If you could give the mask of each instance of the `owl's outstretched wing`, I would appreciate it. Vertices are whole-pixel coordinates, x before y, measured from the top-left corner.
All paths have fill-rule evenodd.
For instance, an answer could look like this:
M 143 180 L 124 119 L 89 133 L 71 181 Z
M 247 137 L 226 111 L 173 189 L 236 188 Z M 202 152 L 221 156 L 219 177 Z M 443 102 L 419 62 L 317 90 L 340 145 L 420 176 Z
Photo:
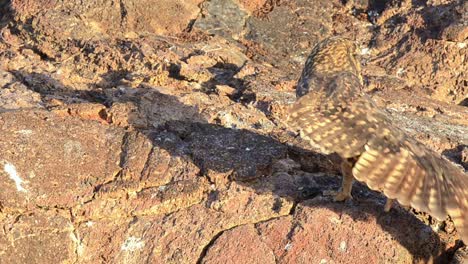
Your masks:
M 403 131 L 391 124 L 387 116 L 376 107 L 369 98 L 359 92 L 360 82 L 354 74 L 344 73 L 337 76 L 324 87 L 317 88 L 300 98 L 291 108 L 287 123 L 292 128 L 300 131 L 302 137 L 321 147 L 324 152 L 335 152 L 344 158 L 359 157 L 352 171 L 355 178 L 365 183 L 372 189 L 384 192 L 387 197 L 398 200 L 402 205 L 410 205 L 418 210 L 426 212 L 440 220 L 444 220 L 446 215 L 450 215 L 464 241 L 468 241 L 468 176 L 455 166 L 418 142 L 407 136 Z

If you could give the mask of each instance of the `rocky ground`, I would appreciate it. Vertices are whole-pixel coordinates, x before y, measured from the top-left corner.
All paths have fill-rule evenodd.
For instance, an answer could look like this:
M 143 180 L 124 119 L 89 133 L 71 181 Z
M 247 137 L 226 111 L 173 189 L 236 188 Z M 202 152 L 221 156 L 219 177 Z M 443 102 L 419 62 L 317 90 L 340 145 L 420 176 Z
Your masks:
M 467 253 L 450 220 L 440 223 L 422 213 L 396 205 L 388 214 L 383 212 L 384 197 L 361 184 L 355 184 L 352 201 L 334 203 L 331 194 L 340 184 L 337 156 L 323 154 L 284 128 L 285 108 L 295 100 L 294 87 L 308 52 L 320 40 L 333 35 L 344 35 L 360 45 L 367 93 L 408 133 L 462 167 L 468 169 L 468 2 L 461 0 L 358 0 L 354 1 L 322 0 L 142 0 L 98 1 L 13 0 L 0 2 L 0 263 L 426 263 L 463 263 Z

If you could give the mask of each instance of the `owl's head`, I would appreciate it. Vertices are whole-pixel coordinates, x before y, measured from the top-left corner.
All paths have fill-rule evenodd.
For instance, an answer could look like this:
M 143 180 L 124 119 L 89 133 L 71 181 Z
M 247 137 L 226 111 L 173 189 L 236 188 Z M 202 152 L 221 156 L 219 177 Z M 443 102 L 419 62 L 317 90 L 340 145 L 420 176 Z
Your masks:
M 343 72 L 350 72 L 360 76 L 360 64 L 358 58 L 358 46 L 353 42 L 347 39 L 339 37 L 331 37 L 317 44 L 306 63 L 306 68 L 311 67 L 316 74 L 325 75 Z
M 358 57 L 359 52 L 358 47 L 354 42 L 342 37 L 332 37 L 324 40 L 319 43 L 314 47 L 305 64 L 305 66 L 297 86 L 296 91 L 298 97 L 305 95 L 310 89 L 319 88 L 313 86 L 320 86 L 320 83 L 326 80 L 330 81 L 337 76 L 343 73 L 350 73 L 356 76 L 362 85 L 361 66 Z

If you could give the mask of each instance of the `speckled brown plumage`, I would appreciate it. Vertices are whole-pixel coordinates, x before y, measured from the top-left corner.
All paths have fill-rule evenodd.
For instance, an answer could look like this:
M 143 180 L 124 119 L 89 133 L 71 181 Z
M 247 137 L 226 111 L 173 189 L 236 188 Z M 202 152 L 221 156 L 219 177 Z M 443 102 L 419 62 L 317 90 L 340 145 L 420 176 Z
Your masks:
M 298 101 L 291 108 L 287 123 L 292 128 L 300 131 L 301 137 L 320 147 L 323 152 L 328 153 L 336 152 L 342 157 L 343 185 L 341 192 L 336 196 L 336 200 L 343 200 L 351 196 L 351 188 L 353 177 L 367 184 L 371 189 L 382 191 L 388 198 L 397 200 L 404 205 L 410 205 L 418 210 L 426 212 L 440 220 L 444 220 L 449 214 L 464 242 L 468 242 L 468 176 L 454 165 L 407 135 L 392 123 L 385 113 L 377 108 L 372 101 L 362 90 L 362 82 L 359 63 L 355 56 L 356 47 L 348 40 L 334 37 L 319 43 L 309 56 L 297 86 Z

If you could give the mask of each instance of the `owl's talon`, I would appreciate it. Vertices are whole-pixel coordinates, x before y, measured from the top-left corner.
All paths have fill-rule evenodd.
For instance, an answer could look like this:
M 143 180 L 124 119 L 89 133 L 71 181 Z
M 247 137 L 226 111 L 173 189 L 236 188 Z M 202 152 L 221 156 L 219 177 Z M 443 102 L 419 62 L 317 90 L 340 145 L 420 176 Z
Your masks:
M 334 201 L 336 202 L 340 202 L 350 199 L 352 199 L 352 195 L 350 193 L 346 193 L 342 191 L 338 192 L 334 197 Z
M 395 200 L 396 199 L 393 199 L 387 198 L 386 203 L 384 207 L 384 211 L 387 212 L 389 212 L 390 211 Z

